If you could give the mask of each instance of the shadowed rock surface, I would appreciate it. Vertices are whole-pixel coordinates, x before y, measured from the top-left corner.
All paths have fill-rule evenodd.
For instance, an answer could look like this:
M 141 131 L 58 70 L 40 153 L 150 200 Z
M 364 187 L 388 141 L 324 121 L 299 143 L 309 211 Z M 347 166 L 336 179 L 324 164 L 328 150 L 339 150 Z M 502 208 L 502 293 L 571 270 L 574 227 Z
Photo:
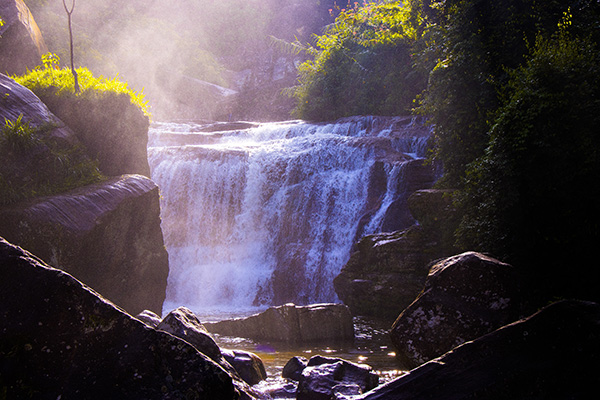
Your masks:
M 53 265 L 67 271 L 134 315 L 147 308 L 160 314 L 165 296 L 168 271 L 168 256 L 164 245 L 160 223 L 159 194 L 156 184 L 149 179 L 139 175 L 124 175 L 61 195 L 38 199 L 0 210 L 0 234 L 12 242 L 29 249 Z
M 15 74 L 24 73 L 27 69 L 31 69 L 40 64 L 42 55 L 48 52 L 47 48 L 39 28 L 28 8 L 22 0 L 0 0 L 0 17 L 4 21 L 4 25 L 0 27 L 0 34 L 1 38 L 0 43 L 0 72 L 11 74 Z
M 453 215 L 449 191 L 426 189 L 413 191 L 409 197 L 403 197 L 403 201 L 408 201 L 408 207 L 404 206 L 420 223 L 400 231 L 380 233 L 363 237 L 356 245 L 356 249 L 333 282 L 336 292 L 341 300 L 350 307 L 353 315 L 373 316 L 387 320 L 392 323 L 403 310 L 414 301 L 423 288 L 432 261 L 452 254 L 452 238 L 445 237 L 443 227 Z M 414 190 L 419 185 L 412 185 L 410 190 Z
M 511 324 L 456 348 L 439 358 L 422 365 L 407 374 L 354 399 L 369 400 L 402 400 L 425 399 L 433 400 L 460 399 L 487 399 L 491 400 L 520 399 L 588 399 L 597 389 L 597 371 L 600 360 L 600 304 L 572 300 L 558 302 L 548 306 L 537 313 L 521 321 Z
M 152 329 L 119 309 L 65 272 L 52 268 L 32 254 L 12 245 L 0 238 L 0 392 L 8 398 L 25 398 L 72 399 L 91 398 L 170 399 L 191 398 L 211 400 L 237 398 L 231 377 L 219 366 L 185 342 L 169 334 Z
M 354 331 L 352 317 L 349 310 L 346 306 L 338 304 L 318 304 L 306 306 L 297 306 L 293 304 L 287 304 L 282 306 L 272 307 L 262 313 L 245 318 L 236 319 L 204 324 L 208 331 L 227 336 L 245 337 L 260 340 L 294 343 L 309 342 L 354 340 Z
M 474 339 L 520 318 L 523 312 L 523 299 L 522 278 L 517 270 L 509 265 L 478 253 L 468 252 L 440 261 L 431 268 L 423 291 L 415 301 L 401 313 L 393 325 L 390 335 L 399 359 L 408 367 L 413 367 L 437 357 L 466 341 Z

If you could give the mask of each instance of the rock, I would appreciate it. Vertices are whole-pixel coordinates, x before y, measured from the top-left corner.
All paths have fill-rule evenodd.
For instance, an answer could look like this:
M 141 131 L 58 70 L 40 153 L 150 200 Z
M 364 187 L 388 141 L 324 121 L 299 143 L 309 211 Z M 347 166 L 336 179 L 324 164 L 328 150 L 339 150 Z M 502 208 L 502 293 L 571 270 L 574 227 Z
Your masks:
M 48 52 L 45 42 L 39 28 L 26 4 L 21 0 L 2 0 L 0 3 L 0 16 L 4 23 L 0 28 L 0 71 L 9 74 L 20 74 L 25 73 L 27 69 L 32 69 L 41 64 L 41 56 Z
M 307 367 L 308 361 L 305 357 L 296 356 L 292 358 L 287 362 L 282 371 L 282 377 L 288 379 L 298 381 L 302 375 L 302 371 Z
M 77 142 L 74 132 L 67 128 L 63 122 L 53 114 L 48 108 L 35 94 L 6 75 L 0 74 L 0 121 L 4 122 L 5 119 L 15 121 L 21 114 L 23 120 L 29 123 L 32 128 L 45 128 L 49 135 L 56 138 L 62 138 L 71 143 Z M 0 46 L 2 42 L 0 39 Z
M 122 311 L 67 273 L 49 266 L 35 256 L 0 239 L 0 362 L 1 389 L 5 398 L 31 398 L 66 399 L 89 398 L 173 399 L 188 398 L 212 400 L 237 398 L 231 377 L 219 366 L 192 346 L 169 334 L 153 329 Z
M 401 313 L 393 325 L 390 335 L 400 361 L 410 368 L 437 357 L 465 342 L 476 338 L 518 319 L 523 311 L 523 294 L 521 286 L 522 278 L 517 271 L 509 265 L 478 253 L 468 252 L 440 261 L 431 268 L 423 291 L 415 301 Z
M 65 270 L 132 314 L 148 309 L 160 314 L 165 297 L 168 272 L 168 257 L 164 244 L 160 223 L 159 192 L 156 184 L 149 179 L 139 175 L 126 175 L 52 197 L 34 199 L 25 203 L 0 210 L 0 234 L 12 242 L 29 249 L 53 265 Z
M 195 315 L 190 310 L 185 307 L 179 307 L 165 316 L 156 329 L 170 333 L 182 339 L 191 344 L 201 352 L 217 362 L 219 362 L 221 355 L 221 351 L 219 347 Z
M 136 318 L 150 326 L 154 328 L 155 328 L 160 324 L 161 320 L 160 316 L 159 316 L 155 313 L 149 310 L 145 310 L 140 313 L 136 315 Z
M 223 356 L 228 363 L 232 365 L 242 379 L 250 385 L 254 385 L 268 378 L 267 375 L 266 370 L 262 361 L 256 354 L 241 350 L 232 350 L 222 349 L 221 351 Z
M 353 315 L 370 316 L 377 317 L 392 323 L 401 311 L 413 302 L 422 289 L 429 270 L 428 265 L 430 261 L 443 255 L 438 242 L 431 240 L 421 226 L 414 226 L 402 231 L 364 236 L 357 244 L 357 251 L 352 254 L 349 260 L 333 282 L 335 290 L 340 299 L 349 307 Z
M 185 307 L 179 307 L 165 316 L 156 329 L 169 333 L 183 340 L 192 345 L 199 351 L 211 359 L 220 366 L 232 377 L 233 383 L 237 390 L 241 395 L 241 399 L 247 399 L 262 398 L 261 394 L 251 388 L 245 379 L 241 376 L 240 372 L 235 365 L 228 362 L 227 353 L 222 351 L 194 313 Z M 249 362 L 244 362 L 244 357 L 249 358 L 254 362 L 253 366 L 259 369 L 263 362 L 256 356 L 253 358 L 244 352 L 240 352 L 237 364 L 245 375 L 250 380 L 256 379 L 251 374 Z M 266 373 L 263 365 L 262 368 L 266 379 Z
M 493 400 L 516 399 L 585 399 L 597 390 L 597 369 L 600 362 L 600 304 L 570 300 L 551 304 L 528 318 L 511 324 L 456 348 L 439 358 L 422 365 L 406 374 L 355 399 L 371 400 L 454 399 L 486 399 Z
M 79 97 L 74 100 L 70 98 L 62 98 L 51 93 L 38 93 L 40 98 L 56 116 L 66 123 L 75 133 L 86 149 L 89 156 L 98 160 L 100 171 L 107 176 L 114 176 L 124 174 L 138 174 L 150 177 L 150 171 L 147 154 L 149 119 L 138 106 L 132 104 L 128 94 L 107 93 L 102 96 Z
M 246 318 L 222 321 L 214 323 L 206 323 L 205 327 L 210 332 L 228 336 L 245 337 L 260 340 L 294 343 L 353 340 L 354 334 L 352 317 L 348 308 L 340 304 L 317 304 L 306 306 L 297 306 L 291 303 L 282 306 L 272 307 L 264 312 Z
M 378 384 L 378 377 L 369 365 L 351 363 L 345 360 L 315 356 L 309 360 L 308 365 L 302 372 L 299 382 L 297 392 L 297 400 L 330 400 L 337 392 L 344 395 L 351 394 L 358 394 L 375 388 Z
M 431 189 L 421 189 L 413 192 L 408 198 L 408 206 L 411 214 L 420 224 L 428 229 L 436 229 L 442 221 L 449 219 L 449 216 L 455 212 L 452 204 L 453 198 L 452 199 L 453 190 Z

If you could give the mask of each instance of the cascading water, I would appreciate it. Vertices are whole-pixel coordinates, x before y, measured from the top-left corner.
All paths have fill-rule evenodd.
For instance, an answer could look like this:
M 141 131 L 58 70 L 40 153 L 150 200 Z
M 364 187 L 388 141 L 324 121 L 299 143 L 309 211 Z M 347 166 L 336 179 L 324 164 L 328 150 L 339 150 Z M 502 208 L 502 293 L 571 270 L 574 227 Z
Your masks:
M 341 120 L 331 124 L 314 124 L 298 121 L 262 124 L 230 130 L 227 124 L 220 126 L 198 123 L 155 123 L 150 131 L 149 156 L 153 179 L 161 189 L 162 225 L 171 268 L 169 276 L 165 311 L 184 304 L 197 311 L 247 309 L 253 306 L 293 301 L 297 304 L 337 300 L 331 282 L 348 259 L 355 240 L 362 235 L 379 231 L 394 208 L 406 190 L 405 167 L 425 153 L 429 130 L 409 118 L 356 117 Z M 404 228 L 409 222 L 396 219 L 395 229 Z

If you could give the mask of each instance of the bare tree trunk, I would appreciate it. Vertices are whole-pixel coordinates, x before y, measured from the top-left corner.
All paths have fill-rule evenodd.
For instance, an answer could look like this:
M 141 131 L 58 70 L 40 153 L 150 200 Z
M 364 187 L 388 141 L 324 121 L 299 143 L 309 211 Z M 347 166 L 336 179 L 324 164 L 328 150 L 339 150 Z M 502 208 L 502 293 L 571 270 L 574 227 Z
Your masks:
M 74 47 L 73 43 L 72 20 L 72 15 L 75 5 L 75 0 L 72 0 L 72 4 L 69 10 L 67 6 L 65 0 L 63 0 L 63 5 L 66 12 L 68 16 L 68 23 L 70 38 L 70 50 L 71 68 L 74 79 L 74 87 L 75 93 L 79 93 L 80 89 L 78 80 L 78 76 L 74 66 Z

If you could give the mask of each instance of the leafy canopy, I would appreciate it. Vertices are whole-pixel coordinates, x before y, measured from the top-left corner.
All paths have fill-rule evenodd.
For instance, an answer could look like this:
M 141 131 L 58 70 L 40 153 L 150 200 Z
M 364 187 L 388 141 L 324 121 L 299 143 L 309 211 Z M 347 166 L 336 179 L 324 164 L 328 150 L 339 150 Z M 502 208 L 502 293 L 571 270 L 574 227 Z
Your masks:
M 365 2 L 362 6 L 357 3 L 346 9 L 341 9 L 334 23 L 328 27 L 325 33 L 317 38 L 314 46 L 308 46 L 307 51 L 313 57 L 299 66 L 299 83 L 294 89 L 293 94 L 297 100 L 296 116 L 307 119 L 322 120 L 360 114 L 375 114 L 390 115 L 406 113 L 411 107 L 414 97 L 424 87 L 425 77 L 412 70 L 410 47 L 417 34 L 409 22 L 409 9 L 398 2 L 379 4 Z

